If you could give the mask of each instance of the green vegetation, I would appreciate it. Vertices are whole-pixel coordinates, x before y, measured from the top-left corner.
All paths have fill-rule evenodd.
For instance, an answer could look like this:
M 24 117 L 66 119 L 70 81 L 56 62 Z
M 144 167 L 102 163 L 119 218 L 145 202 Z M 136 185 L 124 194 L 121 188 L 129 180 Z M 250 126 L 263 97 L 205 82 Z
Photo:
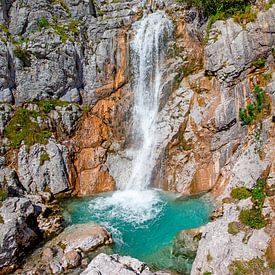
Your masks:
M 105 13 L 101 10 L 97 10 L 97 16 L 103 16 L 104 14 Z
M 272 80 L 272 73 L 270 72 L 266 72 L 262 74 L 264 75 L 263 76 L 265 80 L 269 82 L 270 81 Z
M 54 23 L 50 24 L 50 25 L 59 36 L 60 36 L 62 43 L 65 43 L 68 39 L 73 42 L 74 41 L 74 37 L 70 36 L 70 31 L 75 36 L 79 34 L 79 27 L 81 23 L 77 20 L 74 20 L 70 22 L 62 25 L 58 23 Z
M 31 56 L 30 52 L 26 49 L 21 48 L 23 47 L 17 46 L 16 47 L 14 50 L 14 53 L 15 57 L 21 60 L 23 64 L 24 67 L 30 67 L 31 65 Z
M 234 221 L 232 223 L 231 221 L 228 225 L 228 233 L 234 235 L 238 234 L 240 231 L 239 226 L 238 228 L 238 223 Z
M 48 154 L 46 153 L 48 152 L 43 152 L 40 156 L 40 165 L 43 165 L 45 161 L 49 161 L 50 159 Z
M 43 28 L 44 28 L 48 27 L 50 24 L 47 19 L 48 18 L 42 17 L 37 21 L 38 26 L 42 29 Z
M 23 140 L 26 146 L 30 146 L 36 143 L 46 144 L 48 139 L 52 134 L 45 128 L 38 124 L 36 120 L 40 113 L 21 108 L 18 108 L 7 126 L 4 130 L 4 136 L 10 140 L 11 144 L 10 144 L 12 148 L 19 148 Z
M 242 275 L 261 274 L 266 274 L 267 270 L 264 265 L 264 261 L 262 259 L 258 258 L 254 258 L 249 261 L 241 261 L 237 260 L 232 262 L 229 266 L 229 270 L 230 274 L 238 275 Z
M 266 63 L 266 59 L 260 58 L 252 62 L 252 65 L 257 68 L 263 68 L 264 67 Z
M 234 21 L 242 25 L 244 25 L 250 22 L 254 22 L 257 18 L 257 14 L 256 13 L 252 11 L 252 7 L 251 6 L 247 6 L 244 11 L 240 11 L 233 15 L 233 19 L 236 20 Z
M 0 214 L 0 224 L 4 224 L 4 220 L 2 216 Z
M 239 116 L 243 124 L 246 125 L 252 124 L 257 117 L 262 111 L 264 107 L 265 99 L 265 95 L 266 97 L 265 91 L 258 86 L 256 86 L 253 92 L 255 100 L 251 103 L 245 108 L 241 108 L 239 112 Z
M 2 188 L 0 188 L 0 201 L 4 201 L 8 196 L 8 194 L 7 190 L 6 190 Z
M 206 15 L 209 19 L 208 23 L 207 32 L 208 33 L 214 23 L 218 20 L 225 20 L 233 16 L 235 20 L 240 23 L 247 23 L 256 20 L 256 14 L 252 12 L 251 5 L 249 0 L 218 0 L 220 1 L 214 0 L 176 0 L 181 3 L 186 3 L 190 5 L 195 7 Z
M 262 214 L 261 210 L 255 209 L 244 209 L 246 210 L 241 210 L 239 217 L 240 221 L 244 224 L 254 229 L 260 229 L 264 227 L 265 227 L 266 223 Z
M 251 195 L 251 193 L 247 188 L 243 187 L 236 187 L 238 188 L 234 188 L 231 192 L 231 197 L 238 200 L 246 199 L 250 197 Z
M 9 31 L 8 27 L 4 24 L 0 24 L 0 31 L 4 32 L 5 33 L 9 33 Z
M 209 272 L 204 272 L 203 275 L 211 275 L 213 273 Z
M 239 217 L 240 221 L 244 224 L 252 228 L 257 229 L 263 228 L 266 224 L 266 222 L 263 215 L 262 214 L 262 208 L 264 204 L 265 196 L 265 190 L 264 192 L 265 184 L 265 180 L 261 178 L 259 178 L 256 183 L 254 187 L 251 190 L 252 199 L 253 205 L 252 209 L 246 209 L 241 211 Z
M 262 208 L 264 203 L 265 197 L 264 186 L 265 188 L 265 180 L 261 178 L 257 180 L 255 187 L 253 187 L 251 191 L 252 193 L 252 201 L 256 209 L 257 208 Z
M 41 101 L 34 101 L 33 103 L 37 104 L 40 108 L 40 110 L 46 114 L 50 112 L 50 111 L 55 109 L 57 106 L 61 106 L 61 107 L 69 105 L 69 102 L 58 100 L 45 100 Z
M 265 10 L 269 10 L 273 5 L 274 3 L 275 5 L 275 0 L 270 0 L 265 6 Z
M 91 109 L 91 107 L 87 105 L 84 105 L 83 109 L 83 113 L 89 113 Z

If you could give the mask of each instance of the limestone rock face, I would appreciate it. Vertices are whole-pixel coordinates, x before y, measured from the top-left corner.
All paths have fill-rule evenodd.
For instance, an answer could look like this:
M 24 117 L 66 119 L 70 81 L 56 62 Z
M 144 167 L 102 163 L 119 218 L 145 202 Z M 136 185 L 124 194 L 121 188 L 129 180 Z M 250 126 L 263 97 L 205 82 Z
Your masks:
M 41 145 L 37 144 L 33 146 L 27 151 L 26 145 L 21 148 L 18 154 L 18 171 L 19 179 L 22 184 L 27 191 L 33 193 L 43 191 L 47 188 L 54 194 L 56 194 L 69 189 L 69 184 L 68 175 L 69 171 L 67 158 L 68 154 L 66 147 L 56 143 L 52 140 L 46 145 Z
M 150 275 L 157 274 L 170 274 L 165 272 L 157 273 L 151 272 L 147 266 L 143 263 L 133 258 L 125 256 L 124 257 L 117 255 L 108 255 L 101 253 L 91 261 L 86 270 L 84 270 L 80 275 L 86 275 L 99 274 L 104 275 L 119 274 L 123 275 L 146 274 Z
M 251 66 L 252 61 L 254 61 L 258 58 L 268 55 L 274 42 L 274 22 L 275 9 L 274 6 L 267 11 L 258 12 L 256 21 L 247 24 L 245 28 L 243 27 L 232 19 L 225 21 L 219 21 L 215 23 L 210 33 L 208 44 L 205 49 L 206 63 L 206 71 L 217 75 L 219 79 L 228 83 L 238 76 L 246 69 Z M 260 32 L 256 30 L 261 30 Z

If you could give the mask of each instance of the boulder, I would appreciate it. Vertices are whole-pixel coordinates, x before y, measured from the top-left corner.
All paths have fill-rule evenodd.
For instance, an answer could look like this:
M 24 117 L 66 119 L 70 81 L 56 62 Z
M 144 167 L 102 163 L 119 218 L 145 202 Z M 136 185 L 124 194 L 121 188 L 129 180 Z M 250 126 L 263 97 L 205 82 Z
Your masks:
M 84 270 L 80 275 L 94 275 L 98 274 L 103 275 L 130 275 L 143 274 L 149 275 L 160 274 L 167 275 L 170 273 L 155 273 L 150 271 L 147 265 L 140 261 L 136 259 L 126 256 L 121 256 L 116 254 L 114 255 L 108 255 L 101 253 L 91 261 L 86 270 Z
M 102 245 L 107 245 L 113 242 L 110 233 L 106 229 L 99 225 L 92 223 L 88 224 L 83 224 L 73 225 L 68 227 L 59 235 L 55 241 L 61 243 L 64 248 L 65 253 L 70 251 L 79 250 L 79 249 L 84 252 L 89 252 L 94 250 L 98 247 Z
M 30 200 L 26 198 L 9 198 L 4 201 L 2 206 L 0 209 L 0 214 L 2 222 L 0 229 L 0 269 L 17 263 L 25 254 L 41 237 L 37 222 L 37 217 L 42 211 L 40 207 L 36 205 Z

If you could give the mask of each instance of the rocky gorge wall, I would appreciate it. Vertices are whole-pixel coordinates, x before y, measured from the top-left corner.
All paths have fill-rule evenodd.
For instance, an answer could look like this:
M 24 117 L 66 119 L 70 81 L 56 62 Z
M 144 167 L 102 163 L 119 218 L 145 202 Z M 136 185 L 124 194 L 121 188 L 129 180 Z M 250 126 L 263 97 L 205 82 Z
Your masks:
M 82 196 L 115 189 L 115 182 L 121 166 L 116 164 L 129 162 L 124 152 L 132 125 L 131 116 L 133 99 L 131 83 L 131 62 L 129 44 L 132 36 L 131 25 L 142 16 L 143 12 L 140 1 L 51 1 L 14 0 L 1 2 L 0 29 L 0 130 L 1 137 L 0 183 L 4 196 L 10 196 L 3 203 L 12 213 L 21 212 L 17 208 L 33 207 L 29 215 L 42 217 L 54 198 L 45 198 L 45 192 L 49 192 L 56 196 L 66 194 Z M 274 24 L 275 10 L 274 5 L 267 9 L 262 1 L 258 1 L 254 7 L 258 17 L 251 22 L 237 22 L 233 19 L 216 22 L 209 31 L 208 40 L 204 41 L 207 26 L 206 19 L 197 10 L 170 0 L 165 2 L 164 10 L 171 18 L 175 26 L 174 39 L 167 48 L 166 73 L 164 78 L 158 122 L 158 157 L 153 180 L 155 186 L 186 195 L 211 191 L 220 201 L 229 195 L 232 189 L 241 185 L 251 189 L 258 178 L 264 174 L 269 175 L 269 186 L 274 184 L 274 58 L 275 35 Z M 220 262 L 229 264 L 236 259 L 243 258 L 246 250 L 246 260 L 264 255 L 272 234 L 261 233 L 264 244 L 256 254 L 244 249 L 240 254 L 228 254 L 238 242 L 232 241 L 233 236 L 226 234 L 228 224 L 237 218 L 236 207 L 243 208 L 230 203 L 224 211 L 227 215 L 206 226 L 205 237 L 200 243 L 193 269 L 194 275 L 209 271 L 217 274 L 229 272 Z M 239 110 L 255 100 L 253 92 L 256 86 L 262 87 L 266 93 L 263 111 L 253 124 L 245 125 L 240 116 Z M 27 221 L 14 216 L 13 229 L 17 223 L 35 232 L 29 234 L 29 240 L 39 239 L 43 232 L 53 231 L 57 223 L 54 210 L 53 215 L 49 218 L 47 227 L 32 225 Z M 216 225 L 225 233 L 220 238 L 227 236 L 226 250 L 218 255 L 213 252 L 215 248 Z M 17 260 L 2 249 L 0 267 L 8 266 Z M 18 256 L 25 244 L 15 244 L 10 252 Z M 8 247 L 8 228 L 1 236 L 2 247 Z M 2 215 L 5 226 L 9 215 Z M 210 253 L 214 260 L 208 261 L 206 256 Z M 32 242 L 26 240 L 26 246 L 30 247 Z M 269 213 L 274 203 L 269 202 Z M 244 245 L 252 247 L 256 244 L 252 243 Z

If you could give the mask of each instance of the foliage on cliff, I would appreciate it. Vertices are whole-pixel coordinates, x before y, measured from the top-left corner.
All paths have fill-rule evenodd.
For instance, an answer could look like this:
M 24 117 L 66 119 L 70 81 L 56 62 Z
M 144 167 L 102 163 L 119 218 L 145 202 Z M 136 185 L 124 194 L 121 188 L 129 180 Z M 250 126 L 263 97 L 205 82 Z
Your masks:
M 48 130 L 44 128 L 38 123 L 37 118 L 39 117 L 39 113 L 34 111 L 26 110 L 28 109 L 18 108 L 15 113 L 8 125 L 4 131 L 4 136 L 9 139 L 11 143 L 11 147 L 15 148 L 19 148 L 23 140 L 26 145 L 30 146 L 36 143 L 40 143 L 44 144 L 47 143 L 47 139 L 52 135 Z

